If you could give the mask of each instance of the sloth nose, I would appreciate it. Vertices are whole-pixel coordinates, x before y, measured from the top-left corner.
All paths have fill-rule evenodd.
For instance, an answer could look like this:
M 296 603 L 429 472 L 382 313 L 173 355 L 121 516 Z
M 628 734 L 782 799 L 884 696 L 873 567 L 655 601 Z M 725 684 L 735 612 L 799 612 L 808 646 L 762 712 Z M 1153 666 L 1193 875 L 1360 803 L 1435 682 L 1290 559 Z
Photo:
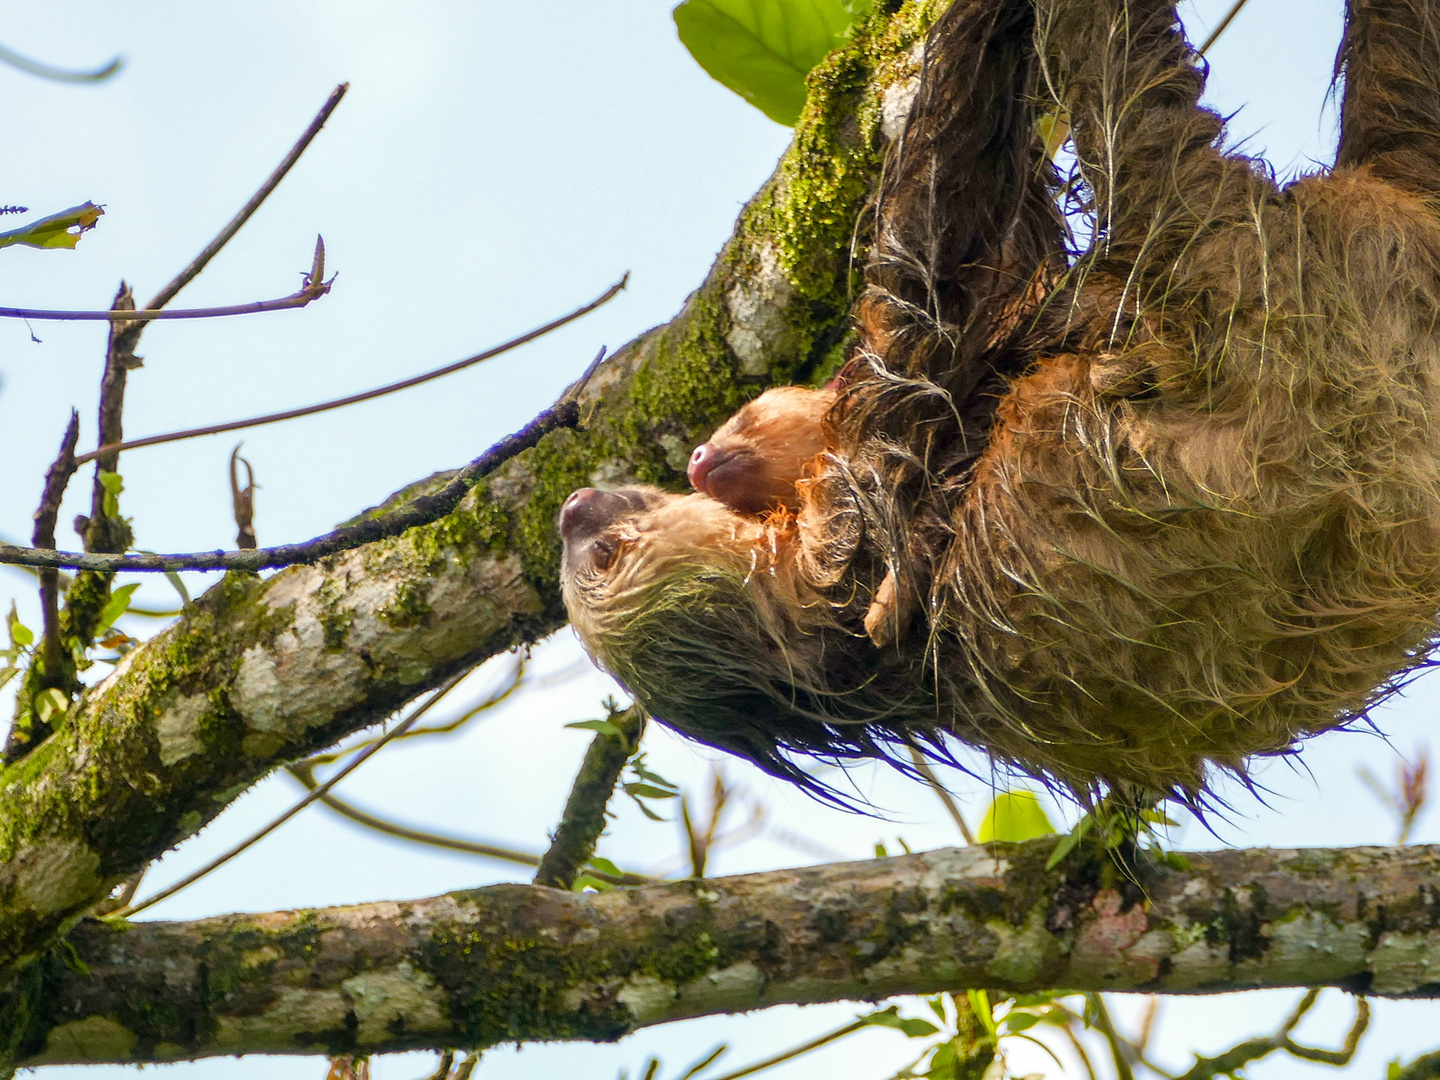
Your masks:
M 696 447 L 692 453 L 687 470 L 687 476 L 694 489 L 705 492 L 705 480 L 715 463 L 718 455 L 715 447 L 707 442 Z

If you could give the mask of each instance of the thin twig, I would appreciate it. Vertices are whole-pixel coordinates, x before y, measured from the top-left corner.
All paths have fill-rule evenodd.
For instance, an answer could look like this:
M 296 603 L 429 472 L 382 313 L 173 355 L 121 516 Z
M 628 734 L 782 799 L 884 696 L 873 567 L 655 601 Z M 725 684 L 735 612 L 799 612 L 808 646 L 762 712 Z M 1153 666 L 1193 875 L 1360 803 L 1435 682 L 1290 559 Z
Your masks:
M 452 1051 L 446 1050 L 441 1053 L 436 1069 L 425 1080 L 446 1080 L 449 1075 L 454 1056 Z
M 578 872 L 594 854 L 596 844 L 605 827 L 607 806 L 626 762 L 635 751 L 644 729 L 645 715 L 636 705 L 622 712 L 612 713 L 608 720 L 620 730 L 616 734 L 597 732 L 591 742 L 573 784 L 551 844 L 540 862 L 534 880 L 535 884 L 564 889 L 572 888 Z
M 911 744 L 909 751 L 916 770 L 937 795 L 957 826 L 967 845 L 974 845 L 976 840 L 954 799 L 938 778 L 918 748 Z
M 93 310 L 76 310 L 0 307 L 0 317 L 52 321 L 108 321 L 114 323 L 144 323 L 160 320 L 194 320 L 262 313 L 302 308 L 330 291 L 334 279 L 312 281 L 308 278 L 298 291 L 281 298 L 228 305 L 181 309 Z
M 232 451 L 229 462 L 229 477 L 232 499 L 232 509 L 237 528 L 236 545 L 239 550 L 252 550 L 259 546 L 253 524 L 255 483 L 253 467 L 248 460 L 238 455 L 242 444 L 237 444 Z M 243 487 L 239 481 L 238 468 L 241 463 L 245 466 L 247 481 Z
M 341 83 L 331 93 L 308 127 L 275 169 L 231 220 L 184 269 L 155 295 L 146 307 L 150 310 L 163 308 L 192 280 L 202 271 L 209 262 L 243 226 L 283 179 L 322 128 L 348 89 L 348 83 Z
M 1202 57 L 1211 48 L 1246 4 L 1249 0 L 1237 0 L 1207 37 L 1197 51 Z
M 473 706 L 458 715 L 455 719 L 442 724 L 436 724 L 415 728 L 396 737 L 396 742 L 431 735 L 452 733 L 463 726 L 476 716 L 504 702 L 523 685 L 527 660 L 523 653 L 516 653 L 511 667 L 500 684 Z M 315 767 L 333 763 L 370 744 L 366 741 L 348 746 L 343 750 L 313 755 L 298 764 L 304 766 Z
M 342 780 L 353 772 L 394 738 L 410 728 L 432 707 L 440 701 L 470 673 L 468 668 L 453 674 L 438 686 L 429 699 L 415 709 L 385 737 L 378 740 L 362 751 L 332 777 L 311 791 L 292 807 L 243 841 L 178 881 L 154 894 L 138 904 L 121 909 L 114 914 L 118 917 L 127 918 L 154 905 L 185 888 L 243 852 L 315 802 L 321 799 Z
M 102 447 L 79 458 L 82 464 L 103 453 L 132 449 L 269 424 L 344 407 L 406 389 L 456 372 L 512 350 L 584 316 L 606 303 L 627 286 L 628 273 L 595 300 L 559 318 L 490 349 L 436 369 L 367 391 L 312 405 L 250 418 L 147 437 Z
M 123 59 L 118 56 L 99 68 L 91 70 L 78 70 L 61 68 L 29 58 L 3 45 L 0 45 L 0 61 L 23 72 L 54 81 L 80 83 L 91 83 L 101 81 L 116 73 L 122 67 Z
M 1110 1048 L 1116 1072 L 1117 1080 L 1135 1080 L 1130 1058 L 1130 1047 L 1117 1030 L 1102 995 L 1098 993 L 1090 993 L 1086 995 L 1096 1018 L 1096 1025 Z
M 871 1025 L 864 1020 L 860 1020 L 777 1055 L 747 1067 L 712 1078 L 709 1080 L 739 1080 L 819 1048 Z
M 46 551 L 0 543 L 0 564 L 70 568 L 107 572 L 171 572 L 181 570 L 237 570 L 248 571 L 315 562 L 324 557 L 401 534 L 413 527 L 428 524 L 451 512 L 473 485 L 520 452 L 537 444 L 546 433 L 559 428 L 575 426 L 579 418 L 577 395 L 596 366 L 594 362 L 583 377 L 553 406 L 541 413 L 519 431 L 498 442 L 478 458 L 460 470 L 437 492 L 420 496 L 396 510 L 353 524 L 301 543 L 244 551 L 220 551 L 162 555 L 150 554 L 122 555 Z

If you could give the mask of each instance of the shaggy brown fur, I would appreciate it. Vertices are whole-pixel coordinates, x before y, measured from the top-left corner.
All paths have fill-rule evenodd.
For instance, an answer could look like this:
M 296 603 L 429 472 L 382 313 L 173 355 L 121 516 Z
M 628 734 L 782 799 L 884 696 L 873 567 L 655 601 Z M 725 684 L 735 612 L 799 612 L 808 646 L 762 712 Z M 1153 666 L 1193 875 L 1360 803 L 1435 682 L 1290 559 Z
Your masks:
M 1118 783 L 1199 799 L 1214 766 L 1243 773 L 1248 756 L 1275 753 L 1363 714 L 1431 651 L 1440 601 L 1440 333 L 1440 0 L 1351 0 L 1340 63 L 1345 85 L 1337 166 L 1280 189 L 1263 164 L 1221 150 L 1222 120 L 1197 104 L 1205 76 L 1163 0 L 956 0 L 931 38 L 920 95 L 882 186 L 853 375 L 822 423 L 824 451 L 807 473 L 789 452 L 768 459 L 797 483 L 795 499 L 732 494 L 577 493 L 563 515 L 566 602 L 585 645 L 658 719 L 816 790 L 793 756 L 881 757 L 916 741 L 943 755 L 947 735 L 987 750 L 996 762 L 1058 783 L 1086 798 Z M 1093 243 L 1068 261 L 1056 178 L 1036 134 L 1040 108 L 1069 115 Z

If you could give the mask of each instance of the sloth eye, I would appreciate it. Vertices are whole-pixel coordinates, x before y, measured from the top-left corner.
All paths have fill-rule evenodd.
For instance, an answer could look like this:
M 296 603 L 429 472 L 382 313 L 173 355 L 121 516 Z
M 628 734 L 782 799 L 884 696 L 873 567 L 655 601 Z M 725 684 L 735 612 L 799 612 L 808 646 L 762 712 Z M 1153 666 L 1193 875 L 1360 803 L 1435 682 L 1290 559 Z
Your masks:
M 608 570 L 613 561 L 618 550 L 618 546 L 616 542 L 603 536 L 593 541 L 590 547 L 590 555 L 593 566 L 599 570 Z

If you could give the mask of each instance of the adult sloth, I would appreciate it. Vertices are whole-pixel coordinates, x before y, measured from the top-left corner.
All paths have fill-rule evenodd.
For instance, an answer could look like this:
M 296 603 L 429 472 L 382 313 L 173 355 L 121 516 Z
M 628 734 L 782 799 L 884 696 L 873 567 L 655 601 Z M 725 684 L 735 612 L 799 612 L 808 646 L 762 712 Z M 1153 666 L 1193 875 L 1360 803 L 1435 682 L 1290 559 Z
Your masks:
M 1169 3 L 1154 0 L 957 0 L 931 36 L 919 96 L 881 188 L 856 352 L 832 390 L 759 399 L 699 451 L 691 474 L 705 493 L 681 497 L 647 489 L 575 492 L 561 514 L 566 602 L 585 645 L 659 720 L 816 790 L 793 756 L 884 757 L 916 741 L 943 755 L 947 734 L 987 750 L 998 763 L 1062 784 L 1086 798 L 1118 783 L 1198 800 L 1214 767 L 1242 772 L 1249 755 L 1276 753 L 1361 715 L 1429 652 L 1440 602 L 1440 338 L 1440 1 L 1351 0 L 1341 60 L 1345 91 L 1335 168 L 1279 188 L 1264 164 L 1221 150 L 1222 120 L 1197 104 L 1205 77 Z M 1093 240 L 1068 260 L 1056 178 L 1039 136 L 1041 110 L 1069 118 Z

